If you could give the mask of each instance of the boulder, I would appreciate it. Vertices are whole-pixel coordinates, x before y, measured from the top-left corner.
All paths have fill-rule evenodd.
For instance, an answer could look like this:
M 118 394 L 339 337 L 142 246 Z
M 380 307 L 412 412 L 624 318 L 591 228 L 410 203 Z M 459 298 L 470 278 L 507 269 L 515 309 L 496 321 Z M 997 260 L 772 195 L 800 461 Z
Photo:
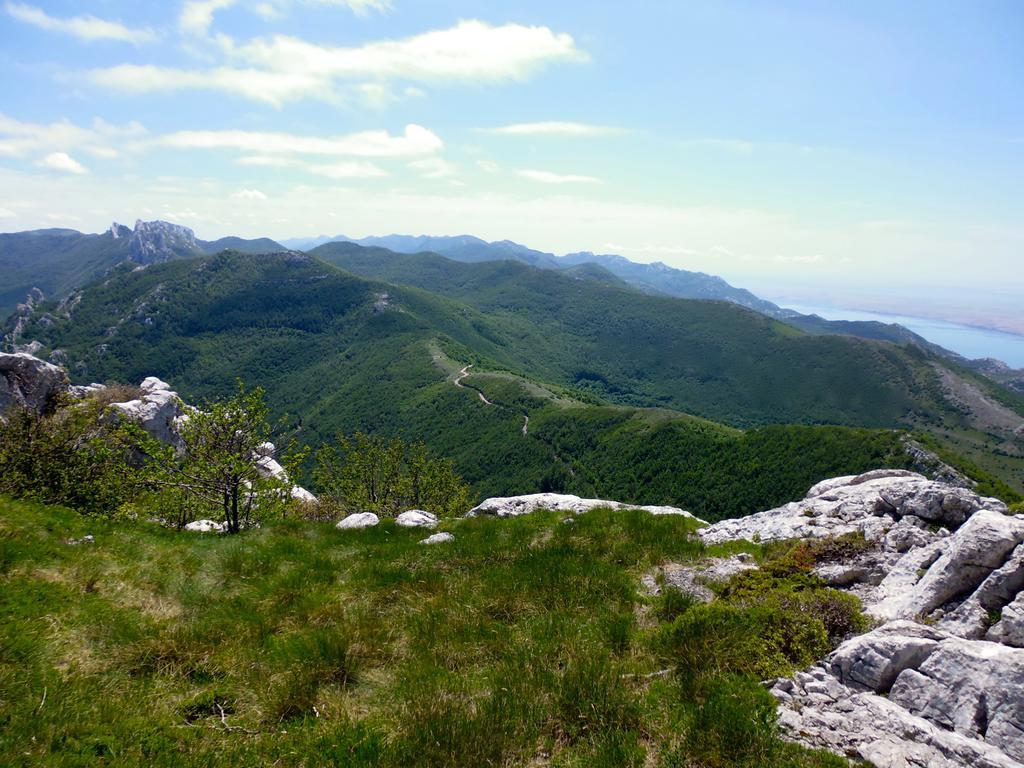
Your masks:
M 182 402 L 176 392 L 172 391 L 169 385 L 154 376 L 144 380 L 140 386 L 140 394 L 137 399 L 110 404 L 111 412 L 137 424 L 154 439 L 166 445 L 170 445 L 179 450 L 184 447 L 180 432 L 181 424 L 186 417 Z
M 67 376 L 63 369 L 26 353 L 0 353 L 0 415 L 12 406 L 22 407 L 38 414 L 48 409 L 57 395 L 67 390 L 69 383 Z
M 395 521 L 399 527 L 407 527 L 434 528 L 438 522 L 437 516 L 429 512 L 422 510 L 409 510 L 398 515 Z
M 369 528 L 378 525 L 379 521 L 379 517 L 375 514 L 371 512 L 365 512 L 361 513 L 356 513 L 349 515 L 341 520 L 336 524 L 336 528 L 342 530 L 352 530 Z
M 455 540 L 455 536 L 451 533 L 447 532 L 440 532 L 431 535 L 424 539 L 417 542 L 422 545 L 431 545 L 451 542 Z
M 640 509 L 654 515 L 675 515 L 693 518 L 692 514 L 677 507 L 632 505 L 614 501 L 595 499 L 585 499 L 574 495 L 550 493 L 538 493 L 518 496 L 489 498 L 468 512 L 467 517 L 482 516 L 487 515 L 502 518 L 516 517 L 542 510 L 569 512 L 573 514 L 583 514 L 596 508 L 627 509 Z
M 206 519 L 202 519 L 191 522 L 185 525 L 184 530 L 191 532 L 208 533 L 223 533 L 226 529 L 226 524 Z
M 271 442 L 264 442 L 256 448 L 258 470 L 263 477 L 276 479 L 290 486 L 290 493 L 292 498 L 301 502 L 315 503 L 318 499 L 311 493 L 298 485 L 292 485 L 288 473 L 280 463 L 275 460 L 276 446 Z
M 1015 760 L 1024 761 L 1024 649 L 1011 648 L 997 643 L 949 637 L 936 645 L 917 668 L 904 670 L 895 681 L 889 696 L 892 702 L 940 727 L 974 739 L 982 739 Z

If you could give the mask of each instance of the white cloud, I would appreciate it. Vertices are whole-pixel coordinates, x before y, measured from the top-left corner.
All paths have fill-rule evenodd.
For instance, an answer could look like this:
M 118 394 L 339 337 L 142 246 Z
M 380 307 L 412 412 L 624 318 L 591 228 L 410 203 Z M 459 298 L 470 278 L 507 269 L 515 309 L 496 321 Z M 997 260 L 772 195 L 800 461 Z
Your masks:
M 266 200 L 268 196 L 258 189 L 250 189 L 244 188 L 232 194 L 230 198 L 238 200 Z
M 54 152 L 46 156 L 36 163 L 41 167 L 56 171 L 81 175 L 89 172 L 86 168 L 66 153 L 62 152 Z
M 326 47 L 288 36 L 258 39 L 237 46 L 229 37 L 218 37 L 220 48 L 233 64 L 201 70 L 127 64 L 93 70 L 86 74 L 93 83 L 130 94 L 190 89 L 223 91 L 275 105 L 306 98 L 339 102 L 338 81 L 360 81 L 365 95 L 381 97 L 383 85 L 395 79 L 415 83 L 484 83 L 524 79 L 552 62 L 587 61 L 587 54 L 576 47 L 572 36 L 541 26 L 506 25 L 496 26 L 470 19 L 447 29 L 431 31 L 403 39 L 375 42 L 357 47 Z M 182 14 L 181 27 L 195 35 L 207 33 L 214 9 L 230 5 L 234 0 L 191 0 Z M 418 89 L 407 91 L 407 95 L 420 95 Z
M 573 122 L 546 121 L 544 122 L 518 123 L 484 130 L 489 133 L 500 135 L 532 135 L 577 137 L 613 135 L 623 133 L 622 129 L 608 126 L 604 126 Z
M 7 208 L 0 207 L 0 219 L 7 218 L 12 218 L 16 216 L 14 212 Z
M 604 248 L 615 253 L 628 252 L 632 254 L 640 254 L 656 256 L 669 256 L 673 255 L 692 256 L 698 255 L 698 251 L 683 245 L 659 245 L 655 244 L 633 245 L 628 245 L 614 242 L 604 243 Z
M 179 29 L 186 34 L 198 36 L 205 36 L 213 22 L 214 14 L 218 11 L 234 6 L 236 0 L 187 0 L 184 4 L 178 20 Z
M 501 168 L 497 162 L 490 160 L 479 160 L 476 164 L 479 169 L 487 173 L 497 173 Z
M 402 134 L 395 135 L 383 130 L 366 131 L 333 137 L 302 136 L 291 134 L 235 130 L 213 131 L 184 131 L 156 137 L 149 144 L 185 149 L 232 150 L 267 157 L 295 155 L 308 155 L 375 158 L 413 158 L 434 154 L 443 148 L 443 142 L 437 134 L 419 125 L 408 124 Z
M 495 26 L 476 20 L 463 20 L 451 28 L 431 31 L 403 39 L 370 43 L 357 48 L 336 48 L 317 45 L 294 37 L 277 36 L 268 40 L 258 39 L 230 51 L 239 59 L 279 72 L 322 72 L 336 77 L 357 78 L 403 79 L 420 82 L 453 81 L 471 82 L 522 79 L 551 62 L 587 60 L 586 54 L 577 48 L 571 35 L 554 33 L 549 27 L 512 24 Z
M 27 4 L 15 2 L 8 2 L 3 6 L 6 13 L 17 20 L 30 24 L 44 30 L 68 34 L 85 41 L 108 40 L 127 42 L 136 45 L 150 42 L 156 39 L 155 33 L 149 28 L 132 28 L 117 22 L 105 20 L 89 15 L 66 18 L 59 18 L 51 16 L 41 9 Z
M 136 121 L 123 125 L 113 125 L 99 118 L 94 119 L 91 127 L 82 127 L 65 120 L 44 124 L 29 123 L 20 121 L 0 113 L 0 155 L 23 157 L 45 152 L 59 151 L 68 152 L 80 149 L 95 157 L 109 159 L 119 155 L 117 147 L 123 142 L 144 136 L 147 130 Z
M 516 171 L 517 176 L 541 183 L 550 184 L 587 183 L 598 183 L 601 181 L 596 177 L 584 175 L 564 175 L 542 170 L 525 169 Z

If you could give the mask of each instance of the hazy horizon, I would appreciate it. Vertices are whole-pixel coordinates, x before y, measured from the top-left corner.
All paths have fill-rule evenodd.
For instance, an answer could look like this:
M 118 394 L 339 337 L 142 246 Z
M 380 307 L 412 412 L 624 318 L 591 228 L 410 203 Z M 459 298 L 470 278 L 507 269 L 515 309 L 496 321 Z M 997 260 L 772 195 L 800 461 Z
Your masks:
M 469 233 L 489 240 L 510 239 L 554 253 L 587 250 L 715 274 L 766 297 L 824 298 L 868 308 L 882 296 L 916 304 L 923 311 L 938 300 L 957 315 L 1021 317 L 1013 297 L 1024 295 L 1024 221 L 1024 105 L 1016 98 L 1024 70 L 1019 38 L 1024 9 L 1014 2 L 889 4 L 878 2 L 826 8 L 813 3 L 696 2 L 683 4 L 519 3 L 512 7 L 460 0 L 415 5 L 396 0 L 188 0 L 172 3 L 54 1 L 0 4 L 0 60 L 9 76 L 0 85 L 0 230 L 61 226 L 100 232 L 113 220 L 164 219 L 190 226 L 206 239 L 230 235 L 284 239 L 308 234 Z

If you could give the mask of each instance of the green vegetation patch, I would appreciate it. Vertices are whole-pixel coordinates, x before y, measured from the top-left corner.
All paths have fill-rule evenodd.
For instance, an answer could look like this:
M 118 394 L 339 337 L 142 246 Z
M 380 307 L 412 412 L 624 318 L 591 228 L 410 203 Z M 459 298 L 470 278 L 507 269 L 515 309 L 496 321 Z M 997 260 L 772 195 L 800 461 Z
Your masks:
M 658 563 L 692 561 L 704 555 L 687 519 L 598 510 L 564 525 L 562 515 L 545 513 L 512 520 L 470 519 L 446 523 L 457 537 L 450 545 L 418 546 L 422 533 L 398 528 L 389 521 L 366 531 L 338 531 L 329 524 L 284 521 L 233 536 L 178 534 L 148 523 L 114 523 L 57 509 L 0 501 L 0 762 L 5 765 L 216 766 L 252 765 L 437 766 L 841 766 L 843 760 L 784 744 L 777 739 L 773 701 L 757 680 L 761 668 L 739 663 L 734 638 L 777 626 L 779 605 L 746 607 L 738 584 L 714 606 L 692 606 L 671 620 L 658 618 L 656 602 L 638 593 L 639 576 Z M 803 592 L 780 574 L 770 593 Z M 670 640 L 685 637 L 686 661 Z M 806 632 L 825 648 L 819 626 Z M 93 544 L 68 544 L 90 533 Z

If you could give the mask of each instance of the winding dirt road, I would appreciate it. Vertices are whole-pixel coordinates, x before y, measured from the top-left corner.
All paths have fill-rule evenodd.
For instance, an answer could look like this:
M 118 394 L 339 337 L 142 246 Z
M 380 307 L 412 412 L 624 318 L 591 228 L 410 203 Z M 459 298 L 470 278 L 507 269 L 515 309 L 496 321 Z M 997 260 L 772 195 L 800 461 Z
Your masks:
M 469 369 L 474 366 L 470 364 L 465 366 L 460 370 L 458 375 L 452 380 L 454 385 L 459 388 L 473 389 L 477 394 L 480 400 L 485 404 L 489 406 L 495 406 L 495 403 L 491 402 L 480 390 L 474 388 L 463 386 L 462 381 L 470 375 Z M 528 414 L 524 414 L 524 423 L 521 431 L 524 437 L 528 437 L 529 421 L 530 419 Z

